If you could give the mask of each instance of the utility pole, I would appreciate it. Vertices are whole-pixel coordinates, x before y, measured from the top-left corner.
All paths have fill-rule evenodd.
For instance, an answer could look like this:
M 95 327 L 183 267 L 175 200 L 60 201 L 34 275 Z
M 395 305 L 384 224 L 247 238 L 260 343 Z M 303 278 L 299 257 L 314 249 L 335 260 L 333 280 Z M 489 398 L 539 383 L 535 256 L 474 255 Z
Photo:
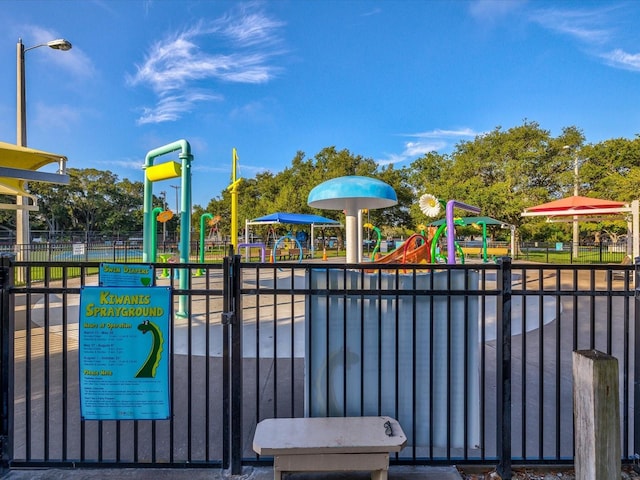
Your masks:
M 166 191 L 161 191 L 160 193 L 162 197 L 163 203 L 163 210 L 166 211 L 167 209 L 166 195 Z M 166 221 L 163 222 L 163 244 L 166 243 Z
M 176 201 L 175 206 L 176 204 L 175 210 L 176 214 L 178 214 L 180 210 L 179 209 L 179 197 L 180 185 L 170 185 L 170 187 L 175 189 L 175 197 Z
M 574 152 L 573 147 L 566 145 L 562 147 L 562 148 L 573 153 L 574 179 L 574 190 L 573 195 L 578 197 L 579 193 L 579 158 L 577 148 Z M 573 229 L 572 242 L 572 258 L 577 259 L 579 255 L 579 231 L 578 216 L 574 215 L 572 225 Z
M 179 222 L 180 215 L 179 202 L 179 194 L 181 186 L 179 185 L 171 185 L 169 186 L 175 190 L 175 197 L 176 203 L 175 212 Z

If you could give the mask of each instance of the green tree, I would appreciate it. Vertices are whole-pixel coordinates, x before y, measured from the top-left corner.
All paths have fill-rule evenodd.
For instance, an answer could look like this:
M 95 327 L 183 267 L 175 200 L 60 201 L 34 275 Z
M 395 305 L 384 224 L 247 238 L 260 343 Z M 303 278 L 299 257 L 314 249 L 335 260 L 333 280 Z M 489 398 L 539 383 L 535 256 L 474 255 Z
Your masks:
M 32 182 L 30 185 L 30 192 L 38 198 L 39 211 L 30 214 L 31 231 L 43 230 L 47 230 L 50 236 L 56 233 L 71 229 L 72 225 L 71 214 L 69 207 L 69 193 L 65 186 L 57 184 L 37 182 Z
M 383 168 L 375 177 L 391 186 L 394 190 L 398 199 L 397 205 L 389 208 L 374 210 L 370 210 L 369 213 L 374 224 L 382 225 L 390 229 L 392 235 L 397 236 L 411 234 L 417 230 L 417 225 L 425 222 L 415 222 L 412 216 L 412 206 L 417 204 L 414 190 L 411 186 L 408 179 L 409 175 L 406 169 L 397 169 L 391 164 Z
M 143 222 L 143 196 L 144 186 L 142 182 L 132 182 L 127 179 L 117 182 L 109 197 L 111 207 L 107 214 L 103 216 L 102 224 L 97 227 L 98 230 L 106 230 L 112 232 L 132 232 L 142 230 L 141 226 Z M 161 206 L 161 200 L 157 199 L 154 205 Z
M 31 217 L 51 232 L 72 231 L 94 232 L 105 231 L 114 233 L 142 231 L 143 201 L 143 184 L 139 182 L 132 182 L 127 179 L 120 181 L 116 175 L 109 171 L 102 171 L 95 169 L 68 169 L 70 180 L 69 185 L 62 185 L 38 182 L 30 182 L 30 191 L 37 197 L 40 210 Z
M 618 138 L 606 140 L 597 144 L 590 144 L 572 152 L 579 163 L 579 187 L 581 195 L 589 196 L 617 201 L 628 202 L 637 199 L 637 193 L 640 189 L 640 136 L 633 139 Z M 603 220 L 599 222 L 581 222 L 580 227 L 581 231 L 598 238 L 601 233 L 606 233 L 611 237 L 627 233 L 627 224 L 625 220 Z
M 445 188 L 445 183 L 453 163 L 451 159 L 448 155 L 443 155 L 432 151 L 417 159 L 404 169 L 408 185 L 412 192 L 412 197 L 409 209 L 413 225 L 427 224 L 434 219 L 426 217 L 419 207 L 419 200 L 422 195 L 429 194 L 446 201 L 448 198 L 448 194 Z
M 459 142 L 450 155 L 428 154 L 412 163 L 409 177 L 418 198 L 422 193 L 430 193 L 445 201 L 453 199 L 481 208 L 481 215 L 490 216 L 517 226 L 527 223 L 537 223 L 537 220 L 524 219 L 521 215 L 525 208 L 557 198 L 566 194 L 572 168 L 571 158 L 563 147 L 568 144 L 578 149 L 584 139 L 581 132 L 575 127 L 567 127 L 558 138 L 553 138 L 549 132 L 543 129 L 535 122 L 527 122 L 504 131 L 499 127 L 472 140 Z M 421 212 L 414 206 L 411 212 L 415 222 L 420 218 Z
M 637 198 L 637 193 L 640 189 L 640 136 L 631 140 L 620 138 L 607 140 L 596 145 L 588 145 L 576 152 L 580 164 L 579 177 L 580 188 L 581 192 L 587 193 L 591 196 L 612 200 L 629 202 Z

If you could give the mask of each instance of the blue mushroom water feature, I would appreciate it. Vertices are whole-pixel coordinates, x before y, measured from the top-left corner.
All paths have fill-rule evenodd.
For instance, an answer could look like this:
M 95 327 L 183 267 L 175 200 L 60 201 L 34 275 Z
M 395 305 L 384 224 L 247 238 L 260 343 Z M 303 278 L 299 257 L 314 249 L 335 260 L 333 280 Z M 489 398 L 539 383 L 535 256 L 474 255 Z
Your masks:
M 371 267 L 364 269 L 313 268 L 306 271 L 307 303 L 305 322 L 305 416 L 389 415 L 399 419 L 405 430 L 411 432 L 409 444 L 415 446 L 474 448 L 481 443 L 479 435 L 479 319 L 478 296 L 471 292 L 478 289 L 479 275 L 477 270 L 436 268 L 431 264 L 423 268 L 407 272 Z M 313 207 L 346 211 L 347 264 L 356 263 L 359 242 L 357 228 L 358 209 L 387 207 L 397 204 L 396 192 L 384 182 L 364 177 L 351 176 L 337 178 L 318 185 L 309 193 L 308 204 Z M 453 208 L 474 209 L 457 201 L 451 204 L 450 221 L 453 222 Z M 447 296 L 452 290 L 469 292 L 464 296 Z M 346 292 L 339 295 L 326 294 L 333 290 Z M 418 381 L 405 381 L 414 376 Z M 373 295 L 361 294 L 370 290 Z M 452 226 L 449 235 L 455 234 Z
M 358 262 L 358 248 L 360 244 L 361 227 L 358 223 L 358 211 L 364 209 L 376 209 L 389 207 L 397 204 L 397 196 L 394 189 L 386 183 L 374 178 L 359 176 L 343 176 L 323 182 L 312 189 L 308 197 L 308 205 L 315 208 L 345 211 L 346 243 L 346 263 L 354 263 Z

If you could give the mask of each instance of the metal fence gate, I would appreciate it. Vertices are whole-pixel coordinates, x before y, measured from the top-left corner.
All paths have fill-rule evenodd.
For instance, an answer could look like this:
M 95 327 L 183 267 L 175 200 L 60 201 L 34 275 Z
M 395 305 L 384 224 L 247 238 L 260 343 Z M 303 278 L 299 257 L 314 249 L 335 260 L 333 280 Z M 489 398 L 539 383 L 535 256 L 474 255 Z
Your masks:
M 166 421 L 80 421 L 78 318 L 80 288 L 86 285 L 97 285 L 98 264 L 84 263 L 10 264 L 2 258 L 1 276 L 9 287 L 2 289 L 3 457 L 6 466 L 24 467 L 53 466 L 115 466 L 130 467 L 142 465 L 170 466 L 222 466 L 225 453 L 223 437 L 229 430 L 222 413 L 228 408 L 229 388 L 223 382 L 229 377 L 225 370 L 226 337 L 230 326 L 222 324 L 221 314 L 226 303 L 222 265 L 210 266 L 204 270 L 192 268 L 188 271 L 198 275 L 198 289 L 179 290 L 175 275 L 179 270 L 157 267 L 158 284 L 173 284 L 174 305 L 185 299 L 190 315 L 183 317 L 172 314 L 170 351 L 171 419 Z M 24 284 L 13 285 L 13 274 L 16 269 L 23 269 Z
M 2 430 L 0 434 L 3 468 L 109 466 L 220 467 L 239 474 L 243 465 L 271 463 L 271 459 L 259 457 L 251 449 L 254 426 L 262 419 L 276 417 L 390 415 L 400 420 L 410 444 L 391 461 L 398 464 L 496 464 L 504 479 L 510 477 L 511 463 L 571 463 L 573 456 L 571 352 L 577 349 L 598 349 L 619 359 L 623 459 L 633 458 L 640 444 L 637 411 L 639 320 L 635 302 L 634 266 L 512 264 L 508 257 L 496 263 L 457 265 L 350 265 L 327 263 L 246 263 L 238 256 L 225 258 L 223 264 L 156 264 L 156 285 L 172 285 L 173 308 L 170 349 L 171 420 L 161 421 L 80 421 L 79 408 L 78 304 L 81 286 L 97 284 L 98 262 L 22 263 L 0 258 Z M 17 270 L 22 282 L 13 283 Z

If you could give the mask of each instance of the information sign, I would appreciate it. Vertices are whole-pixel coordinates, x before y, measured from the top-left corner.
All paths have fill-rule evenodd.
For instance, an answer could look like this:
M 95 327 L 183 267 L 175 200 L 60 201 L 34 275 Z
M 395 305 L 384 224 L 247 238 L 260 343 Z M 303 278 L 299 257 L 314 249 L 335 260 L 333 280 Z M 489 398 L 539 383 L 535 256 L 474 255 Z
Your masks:
M 79 367 L 81 415 L 84 420 L 168 419 L 170 415 L 169 375 L 170 331 L 169 323 L 171 307 L 170 287 L 106 287 L 86 286 L 81 289 L 80 304 L 79 347 Z
M 152 265 L 140 264 L 129 264 L 101 263 L 99 273 L 99 286 L 152 286 L 154 278 L 154 268 Z

